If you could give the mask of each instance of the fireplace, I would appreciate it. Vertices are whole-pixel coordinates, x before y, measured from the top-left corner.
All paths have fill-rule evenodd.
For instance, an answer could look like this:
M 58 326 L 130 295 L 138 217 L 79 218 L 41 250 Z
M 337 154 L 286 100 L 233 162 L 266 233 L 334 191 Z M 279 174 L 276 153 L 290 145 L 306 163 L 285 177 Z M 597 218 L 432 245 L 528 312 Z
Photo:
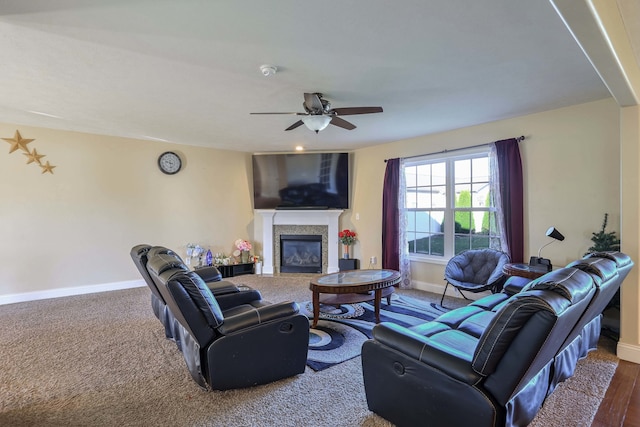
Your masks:
M 322 274 L 339 272 L 338 259 L 339 242 L 338 237 L 338 220 L 343 210 L 256 210 L 256 242 L 262 247 L 263 269 L 263 275 L 279 274 L 280 250 L 279 236 L 282 234 L 323 235 L 322 247 Z
M 318 235 L 304 235 L 300 234 L 292 235 L 280 234 L 280 272 L 295 273 L 322 273 L 322 236 Z

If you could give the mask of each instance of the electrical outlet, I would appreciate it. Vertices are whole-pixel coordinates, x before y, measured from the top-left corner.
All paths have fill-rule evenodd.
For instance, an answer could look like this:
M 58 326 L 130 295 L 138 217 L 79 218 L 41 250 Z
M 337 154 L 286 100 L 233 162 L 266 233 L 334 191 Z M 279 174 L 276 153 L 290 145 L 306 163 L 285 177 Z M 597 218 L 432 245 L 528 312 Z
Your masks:
M 370 264 L 375 265 L 377 264 L 377 258 L 376 256 L 372 256 L 370 259 Z

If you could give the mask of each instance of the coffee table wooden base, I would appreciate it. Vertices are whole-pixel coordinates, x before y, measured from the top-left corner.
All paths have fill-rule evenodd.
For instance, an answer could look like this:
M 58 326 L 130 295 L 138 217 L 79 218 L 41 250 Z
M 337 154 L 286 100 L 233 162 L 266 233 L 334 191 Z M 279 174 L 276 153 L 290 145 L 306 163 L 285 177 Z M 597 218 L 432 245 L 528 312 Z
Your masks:
M 324 304 L 338 306 L 342 304 L 346 304 L 369 301 L 373 300 L 376 323 L 380 323 L 380 308 L 382 297 L 387 297 L 387 304 L 391 305 L 391 295 L 394 291 L 394 287 L 386 287 L 388 288 L 379 289 L 372 291 L 360 293 L 332 294 L 321 294 L 317 291 L 313 291 L 313 297 L 312 301 L 313 305 L 313 320 L 312 327 L 316 327 L 319 317 L 319 313 L 320 303 Z
M 381 300 L 383 296 L 387 297 L 387 302 L 391 303 L 389 297 L 393 292 L 393 286 L 400 284 L 401 276 L 398 271 L 386 269 L 380 270 L 352 270 L 324 275 L 310 281 L 310 288 L 312 292 L 313 314 L 313 321 L 312 326 L 316 328 L 319 316 L 321 298 L 323 303 L 337 305 L 345 303 L 361 302 L 374 300 L 376 323 L 380 323 L 380 315 L 379 315 Z

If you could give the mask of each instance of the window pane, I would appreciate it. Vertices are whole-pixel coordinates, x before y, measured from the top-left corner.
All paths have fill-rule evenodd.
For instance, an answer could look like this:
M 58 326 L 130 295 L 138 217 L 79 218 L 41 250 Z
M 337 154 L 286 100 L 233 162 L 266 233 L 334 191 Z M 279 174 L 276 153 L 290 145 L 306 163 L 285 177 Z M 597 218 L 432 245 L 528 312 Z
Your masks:
M 482 228 L 485 215 L 488 212 L 484 211 L 474 211 L 473 213 L 472 211 L 473 220 L 475 228 L 472 230 L 476 233 L 482 233 Z
M 431 165 L 432 169 L 431 175 L 432 177 L 432 185 L 446 185 L 446 165 L 445 161 L 440 163 L 435 163 Z
M 490 234 L 494 235 L 497 234 L 496 219 L 495 212 L 486 212 L 483 214 L 482 227 L 482 233 L 486 234 Z
M 477 249 L 488 248 L 490 244 L 490 239 L 488 236 L 480 234 L 475 234 L 471 236 L 471 248 L 473 249 Z
M 405 199 L 405 203 L 406 207 L 410 209 L 418 207 L 417 206 L 417 195 L 415 189 L 410 189 L 408 188 L 406 192 Z
M 409 253 L 415 253 L 415 233 L 413 232 L 406 232 L 409 249 Z
M 456 184 L 461 183 L 467 183 L 471 182 L 471 161 L 467 159 L 465 160 L 459 160 L 455 161 L 454 166 L 454 175 L 455 173 L 454 179 Z
M 456 197 L 455 206 L 456 208 L 461 207 L 471 207 L 471 186 L 467 184 L 462 185 L 455 185 Z
M 489 183 L 481 183 L 479 184 L 472 184 L 471 188 L 473 196 L 472 199 L 472 207 L 485 207 L 489 206 L 490 201 L 489 196 Z
M 416 233 L 416 253 L 427 254 L 429 254 L 430 239 L 430 235 L 427 233 Z
M 430 222 L 431 218 L 428 212 L 424 211 L 419 211 L 421 212 L 416 212 L 417 219 L 416 222 L 416 230 L 417 232 L 428 233 L 431 231 L 430 228 Z
M 416 208 L 427 209 L 432 207 L 432 191 L 431 187 L 426 187 L 417 189 L 417 193 Z
M 470 236 L 468 235 L 462 235 L 456 234 L 455 237 L 454 250 L 454 254 L 456 255 L 462 252 L 471 248 L 470 243 Z
M 431 226 L 431 230 L 429 230 L 433 233 L 441 233 L 445 230 L 443 229 L 444 217 L 444 211 L 432 211 L 430 212 L 431 220 L 430 222 Z
M 427 233 L 442 233 L 442 223 L 444 216 L 444 211 L 417 211 L 416 214 L 416 227 L 415 231 Z
M 405 167 L 405 183 L 406 187 L 415 187 L 416 185 L 416 167 L 414 166 L 407 166 L 409 167 Z
M 432 187 L 433 191 L 431 197 L 432 195 L 432 202 L 430 207 L 435 208 L 446 208 L 447 203 L 446 198 L 446 186 L 436 186 Z
M 427 255 L 438 256 L 444 256 L 444 235 L 441 233 L 430 234 L 424 233 L 426 234 L 417 234 L 417 238 L 415 242 L 416 253 Z
M 475 230 L 475 222 L 471 212 L 469 211 L 456 211 L 454 215 L 455 217 L 455 232 L 457 233 L 468 234 Z
M 481 157 L 472 159 L 472 181 L 475 182 L 484 181 L 489 182 L 489 157 Z
M 431 166 L 427 164 L 428 165 L 419 165 L 417 168 L 417 179 L 416 186 L 427 186 L 431 185 Z
M 406 215 L 407 231 L 415 231 L 415 224 L 416 212 L 414 211 L 406 211 Z
M 431 249 L 430 255 L 435 256 L 444 256 L 444 234 L 440 233 L 432 234 L 430 244 L 430 251 Z

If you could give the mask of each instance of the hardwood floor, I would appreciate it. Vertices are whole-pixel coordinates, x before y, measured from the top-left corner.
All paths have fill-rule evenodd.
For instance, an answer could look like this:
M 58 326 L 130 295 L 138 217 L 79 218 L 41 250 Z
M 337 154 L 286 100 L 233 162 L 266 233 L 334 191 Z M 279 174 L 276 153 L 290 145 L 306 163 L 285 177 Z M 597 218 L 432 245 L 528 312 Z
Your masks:
M 592 427 L 630 427 L 640 426 L 640 365 L 633 363 L 620 360 L 618 366 L 592 424 Z

